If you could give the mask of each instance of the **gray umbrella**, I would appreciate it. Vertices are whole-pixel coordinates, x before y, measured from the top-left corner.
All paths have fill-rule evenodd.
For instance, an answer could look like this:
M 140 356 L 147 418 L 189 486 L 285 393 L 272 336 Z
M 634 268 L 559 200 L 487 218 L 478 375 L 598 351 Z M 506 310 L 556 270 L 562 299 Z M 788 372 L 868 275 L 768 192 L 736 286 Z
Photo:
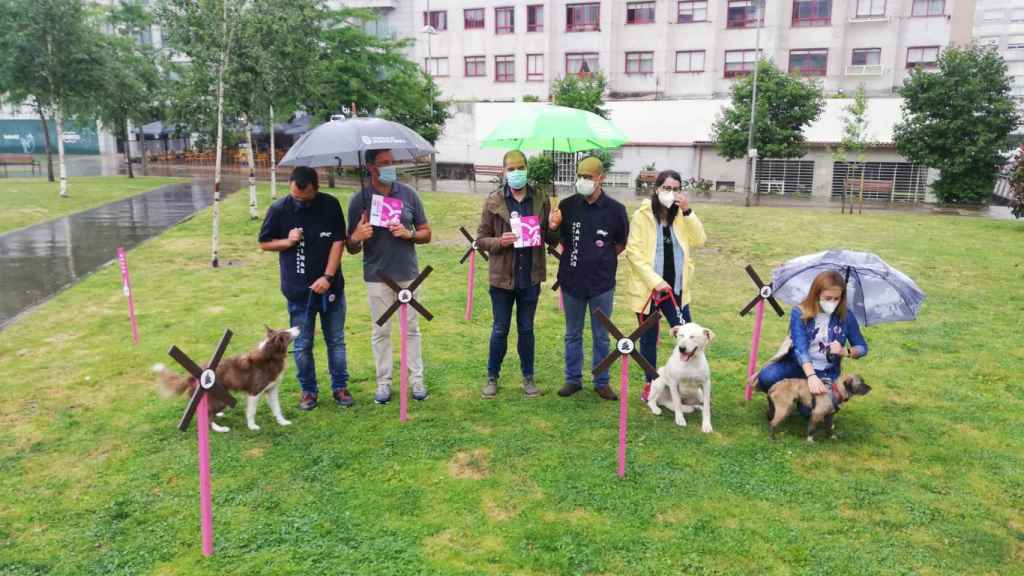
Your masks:
M 348 119 L 333 119 L 307 132 L 290 148 L 280 164 L 286 166 L 361 166 L 364 151 L 374 149 L 390 149 L 397 162 L 411 161 L 434 152 L 434 148 L 424 139 L 412 130 L 400 124 L 378 118 L 359 117 Z
M 821 272 L 831 270 L 839 272 L 846 278 L 848 309 L 852 311 L 860 324 L 867 326 L 890 322 L 915 320 L 925 295 L 912 279 L 889 265 L 874 253 L 834 250 L 807 255 L 790 260 L 774 270 L 772 285 L 773 295 L 789 304 L 798 305 L 807 295 L 814 279 Z

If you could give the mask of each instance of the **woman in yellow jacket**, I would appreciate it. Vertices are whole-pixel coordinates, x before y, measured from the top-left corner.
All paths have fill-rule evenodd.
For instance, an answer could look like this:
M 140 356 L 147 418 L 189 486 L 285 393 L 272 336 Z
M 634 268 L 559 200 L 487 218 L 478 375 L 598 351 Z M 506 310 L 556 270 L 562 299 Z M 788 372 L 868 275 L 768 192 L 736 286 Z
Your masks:
M 628 304 L 642 323 L 657 307 L 672 327 L 692 321 L 689 307 L 694 269 L 694 249 L 703 246 L 706 240 L 703 224 L 690 208 L 687 195 L 682 189 L 682 179 L 677 171 L 665 170 L 658 175 L 654 194 L 635 211 L 630 222 L 630 232 L 625 253 L 628 264 L 626 297 Z M 657 338 L 655 330 L 650 330 L 640 338 L 640 352 L 653 366 L 657 367 Z M 642 398 L 646 402 L 650 387 L 649 380 L 643 389 Z

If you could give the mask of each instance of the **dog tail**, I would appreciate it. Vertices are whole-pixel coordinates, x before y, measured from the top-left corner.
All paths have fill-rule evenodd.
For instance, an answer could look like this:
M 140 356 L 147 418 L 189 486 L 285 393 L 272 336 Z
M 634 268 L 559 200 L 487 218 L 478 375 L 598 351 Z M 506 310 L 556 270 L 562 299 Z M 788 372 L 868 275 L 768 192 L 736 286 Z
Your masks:
M 189 379 L 170 372 L 163 363 L 157 363 L 152 367 L 152 371 L 160 377 L 160 383 L 158 391 L 162 397 L 167 398 L 181 394 L 190 389 Z

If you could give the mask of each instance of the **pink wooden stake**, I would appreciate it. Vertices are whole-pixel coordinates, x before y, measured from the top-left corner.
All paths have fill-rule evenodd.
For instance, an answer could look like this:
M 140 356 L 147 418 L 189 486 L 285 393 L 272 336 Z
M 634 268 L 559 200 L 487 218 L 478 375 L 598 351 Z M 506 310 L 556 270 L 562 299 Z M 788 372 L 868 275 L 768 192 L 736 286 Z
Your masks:
M 127 262 L 126 253 L 123 247 L 120 247 L 116 250 L 122 278 L 123 291 L 128 300 L 131 329 L 133 344 L 137 345 L 139 340 L 138 329 L 130 280 Z
M 753 392 L 751 382 L 756 366 L 758 358 L 762 327 L 764 315 L 764 299 L 760 299 L 756 305 L 755 322 L 752 338 L 751 349 L 748 363 L 747 380 L 744 396 L 747 401 L 751 401 Z
M 562 292 L 559 288 L 558 293 L 558 304 L 559 310 L 560 312 L 564 312 L 564 302 Z
M 401 341 L 400 342 L 400 422 L 406 422 L 408 418 L 408 357 L 407 352 L 408 330 L 408 304 L 402 304 L 399 308 Z
M 475 276 L 475 257 L 476 251 L 474 250 L 469 257 L 469 265 L 467 281 L 467 291 L 466 304 L 465 319 L 467 322 L 472 320 L 473 304 L 473 296 Z
M 629 359 L 630 358 L 624 354 L 621 358 L 621 378 L 619 400 L 620 398 L 619 433 L 618 464 L 618 476 L 623 479 L 625 475 L 628 410 Z
M 660 347 L 661 343 L 660 322 L 659 323 L 656 327 L 655 325 L 656 339 L 656 346 Z
M 210 464 L 210 456 L 208 436 L 210 426 L 209 422 L 208 395 L 203 393 L 196 412 L 198 440 L 200 490 L 200 504 L 202 547 L 202 554 L 208 557 L 213 555 L 213 532 Z

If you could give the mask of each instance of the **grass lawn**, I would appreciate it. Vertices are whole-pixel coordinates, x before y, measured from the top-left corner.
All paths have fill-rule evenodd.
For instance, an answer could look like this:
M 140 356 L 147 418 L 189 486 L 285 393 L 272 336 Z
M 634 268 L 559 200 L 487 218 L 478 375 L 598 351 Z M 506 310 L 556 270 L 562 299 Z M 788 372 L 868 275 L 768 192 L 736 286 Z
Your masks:
M 490 321 L 485 262 L 478 271 L 475 317 L 469 324 L 463 318 L 465 275 L 458 224 L 475 227 L 482 197 L 428 192 L 424 197 L 436 240 L 419 251 L 421 264 L 435 266 L 422 300 L 438 317 L 422 324 L 430 400 L 411 404 L 411 422 L 399 425 L 397 404 L 374 406 L 370 325 L 359 256 L 346 256 L 349 367 L 357 406 L 345 411 L 325 402 L 312 413 L 299 413 L 294 369 L 289 367 L 281 395 L 291 427 L 279 428 L 261 403 L 256 434 L 245 429 L 243 404 L 223 420 L 233 431 L 211 437 L 216 555 L 208 560 L 200 554 L 195 433 L 175 430 L 185 399 L 159 399 L 149 369 L 173 342 L 195 357 L 207 357 L 226 326 L 236 333 L 230 353 L 250 348 L 261 339 L 263 324 L 286 326 L 285 304 L 278 290 L 276 257 L 256 250 L 258 222 L 248 221 L 245 193 L 224 202 L 221 269 L 209 268 L 209 211 L 130 252 L 142 342 L 133 349 L 116 266 L 102 270 L 7 328 L 0 339 L 0 575 L 155 574 L 164 575 L 229 574 L 1024 574 L 1024 436 L 1019 429 L 1024 402 L 1021 275 L 1024 226 L 984 219 L 896 214 L 849 216 L 810 210 L 698 206 L 710 239 L 699 255 L 693 307 L 695 319 L 718 332 L 709 354 L 715 381 L 714 434 L 701 434 L 698 418 L 683 430 L 632 401 L 628 478 L 615 477 L 618 403 L 602 402 L 589 389 L 567 400 L 553 394 L 562 382 L 562 322 L 553 293 L 545 288 L 537 318 L 537 371 L 544 398 L 524 400 L 512 343 L 498 400 L 481 401 Z M 808 445 L 802 438 L 803 421 L 794 416 L 774 443 L 768 439 L 762 396 L 744 403 L 741 392 L 753 320 L 736 315 L 753 294 L 743 266 L 751 262 L 763 273 L 792 256 L 838 246 L 877 252 L 920 284 L 929 295 L 918 322 L 865 329 L 873 352 L 855 365 L 874 391 L 845 407 L 837 419 L 841 439 Z M 762 358 L 766 358 L 787 329 L 784 320 L 766 318 Z M 614 317 L 621 326 L 632 321 L 620 298 Z M 318 336 L 320 375 L 327 372 Z M 632 395 L 642 383 L 634 366 Z
M 50 183 L 44 178 L 13 178 L 0 180 L 0 234 L 13 230 L 91 208 L 152 189 L 165 184 L 185 181 L 180 178 L 158 177 L 137 177 L 131 180 L 125 176 L 113 177 L 82 177 L 68 178 L 68 198 L 59 197 L 59 183 Z

